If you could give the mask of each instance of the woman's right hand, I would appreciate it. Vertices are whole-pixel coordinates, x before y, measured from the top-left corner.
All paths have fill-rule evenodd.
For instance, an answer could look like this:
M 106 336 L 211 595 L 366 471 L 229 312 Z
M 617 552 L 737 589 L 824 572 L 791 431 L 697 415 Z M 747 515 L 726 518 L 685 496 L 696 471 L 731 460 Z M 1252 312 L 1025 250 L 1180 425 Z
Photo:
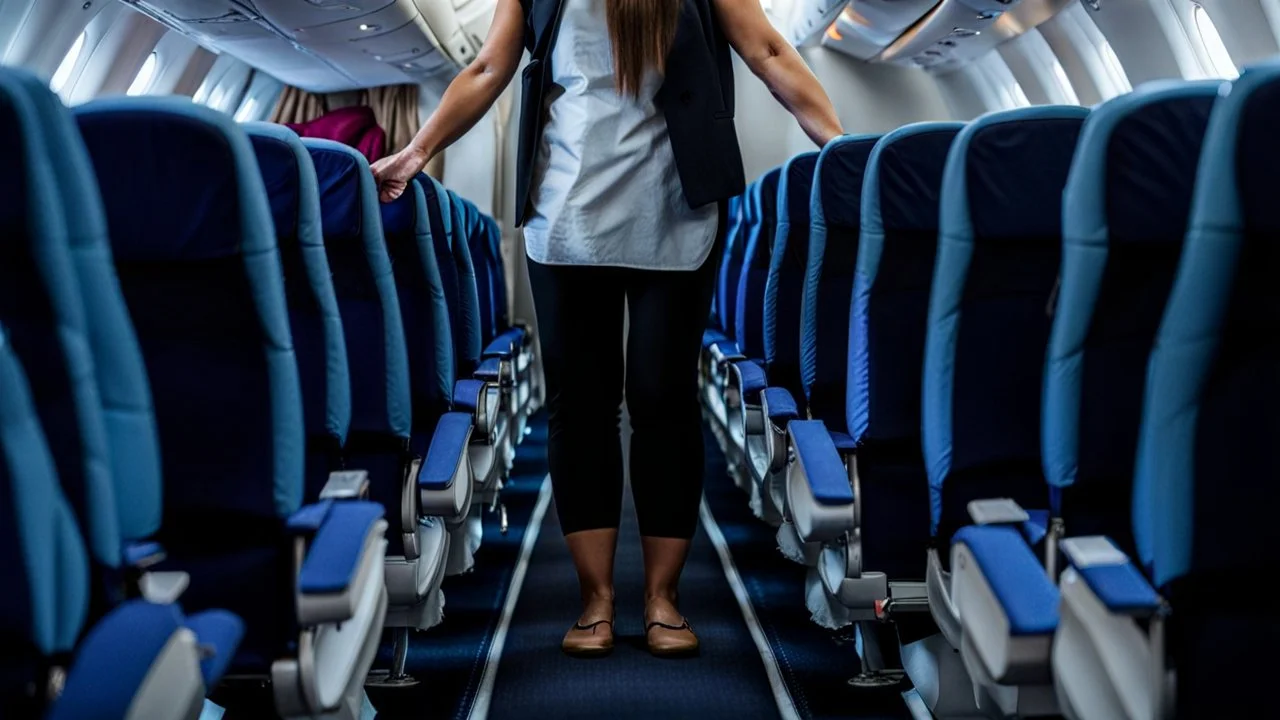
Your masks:
M 426 165 L 428 158 L 411 144 L 396 154 L 385 157 L 372 164 L 371 168 L 377 184 L 380 200 L 385 203 L 392 202 L 403 194 L 409 183 Z

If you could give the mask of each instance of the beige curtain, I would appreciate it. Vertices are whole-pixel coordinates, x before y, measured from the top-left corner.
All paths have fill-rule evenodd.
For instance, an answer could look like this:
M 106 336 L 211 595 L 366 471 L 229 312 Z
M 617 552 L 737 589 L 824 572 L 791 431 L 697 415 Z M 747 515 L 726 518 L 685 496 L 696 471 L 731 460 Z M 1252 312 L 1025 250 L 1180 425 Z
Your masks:
M 328 112 L 328 104 L 324 96 L 310 93 L 291 86 L 286 86 L 279 98 L 270 117 L 270 123 L 299 123 L 308 122 L 317 118 Z
M 403 84 L 399 85 L 371 88 L 363 91 L 360 103 L 371 107 L 378 123 L 386 133 L 388 153 L 394 153 L 407 146 L 419 129 L 418 111 L 419 89 L 417 85 Z

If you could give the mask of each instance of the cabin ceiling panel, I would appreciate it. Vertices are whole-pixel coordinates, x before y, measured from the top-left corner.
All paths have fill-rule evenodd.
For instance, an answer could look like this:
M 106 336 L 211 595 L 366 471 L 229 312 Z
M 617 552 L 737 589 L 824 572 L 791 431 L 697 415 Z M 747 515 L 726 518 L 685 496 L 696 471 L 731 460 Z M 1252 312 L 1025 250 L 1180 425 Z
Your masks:
M 285 83 L 313 92 L 333 92 L 400 83 L 438 84 L 452 78 L 462 64 L 443 49 L 427 17 L 420 12 L 420 4 L 452 8 L 448 2 L 428 0 L 120 0 L 183 33 L 210 50 L 231 55 Z

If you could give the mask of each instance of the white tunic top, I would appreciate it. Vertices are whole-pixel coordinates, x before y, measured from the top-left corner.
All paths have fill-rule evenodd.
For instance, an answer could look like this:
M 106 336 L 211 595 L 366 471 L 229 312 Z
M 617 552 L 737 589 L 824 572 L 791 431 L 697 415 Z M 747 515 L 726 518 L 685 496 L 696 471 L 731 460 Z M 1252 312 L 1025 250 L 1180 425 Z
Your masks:
M 718 212 L 714 204 L 692 211 L 684 197 L 663 114 L 653 103 L 663 77 L 653 69 L 646 74 L 638 100 L 615 90 L 612 50 L 606 23 L 606 0 L 564 0 L 561 24 L 551 57 L 552 87 L 548 114 L 536 160 L 532 188 L 532 210 L 523 230 L 528 256 L 538 263 L 557 265 L 603 265 L 656 270 L 692 270 L 701 266 L 708 256 L 717 232 Z

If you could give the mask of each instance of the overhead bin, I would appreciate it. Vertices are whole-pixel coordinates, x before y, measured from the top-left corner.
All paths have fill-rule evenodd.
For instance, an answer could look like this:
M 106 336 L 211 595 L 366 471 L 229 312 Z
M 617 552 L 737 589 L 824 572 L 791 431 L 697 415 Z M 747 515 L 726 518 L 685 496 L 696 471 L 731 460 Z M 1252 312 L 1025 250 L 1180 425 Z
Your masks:
M 799 0 L 793 13 L 795 32 L 800 32 L 809 22 L 806 18 L 814 18 L 813 23 L 824 22 L 816 31 L 828 33 L 822 39 L 822 45 L 863 60 L 872 60 L 936 7 L 941 4 L 939 0 L 855 0 L 845 3 L 834 0 Z M 833 15 L 826 11 L 827 6 L 842 5 Z

